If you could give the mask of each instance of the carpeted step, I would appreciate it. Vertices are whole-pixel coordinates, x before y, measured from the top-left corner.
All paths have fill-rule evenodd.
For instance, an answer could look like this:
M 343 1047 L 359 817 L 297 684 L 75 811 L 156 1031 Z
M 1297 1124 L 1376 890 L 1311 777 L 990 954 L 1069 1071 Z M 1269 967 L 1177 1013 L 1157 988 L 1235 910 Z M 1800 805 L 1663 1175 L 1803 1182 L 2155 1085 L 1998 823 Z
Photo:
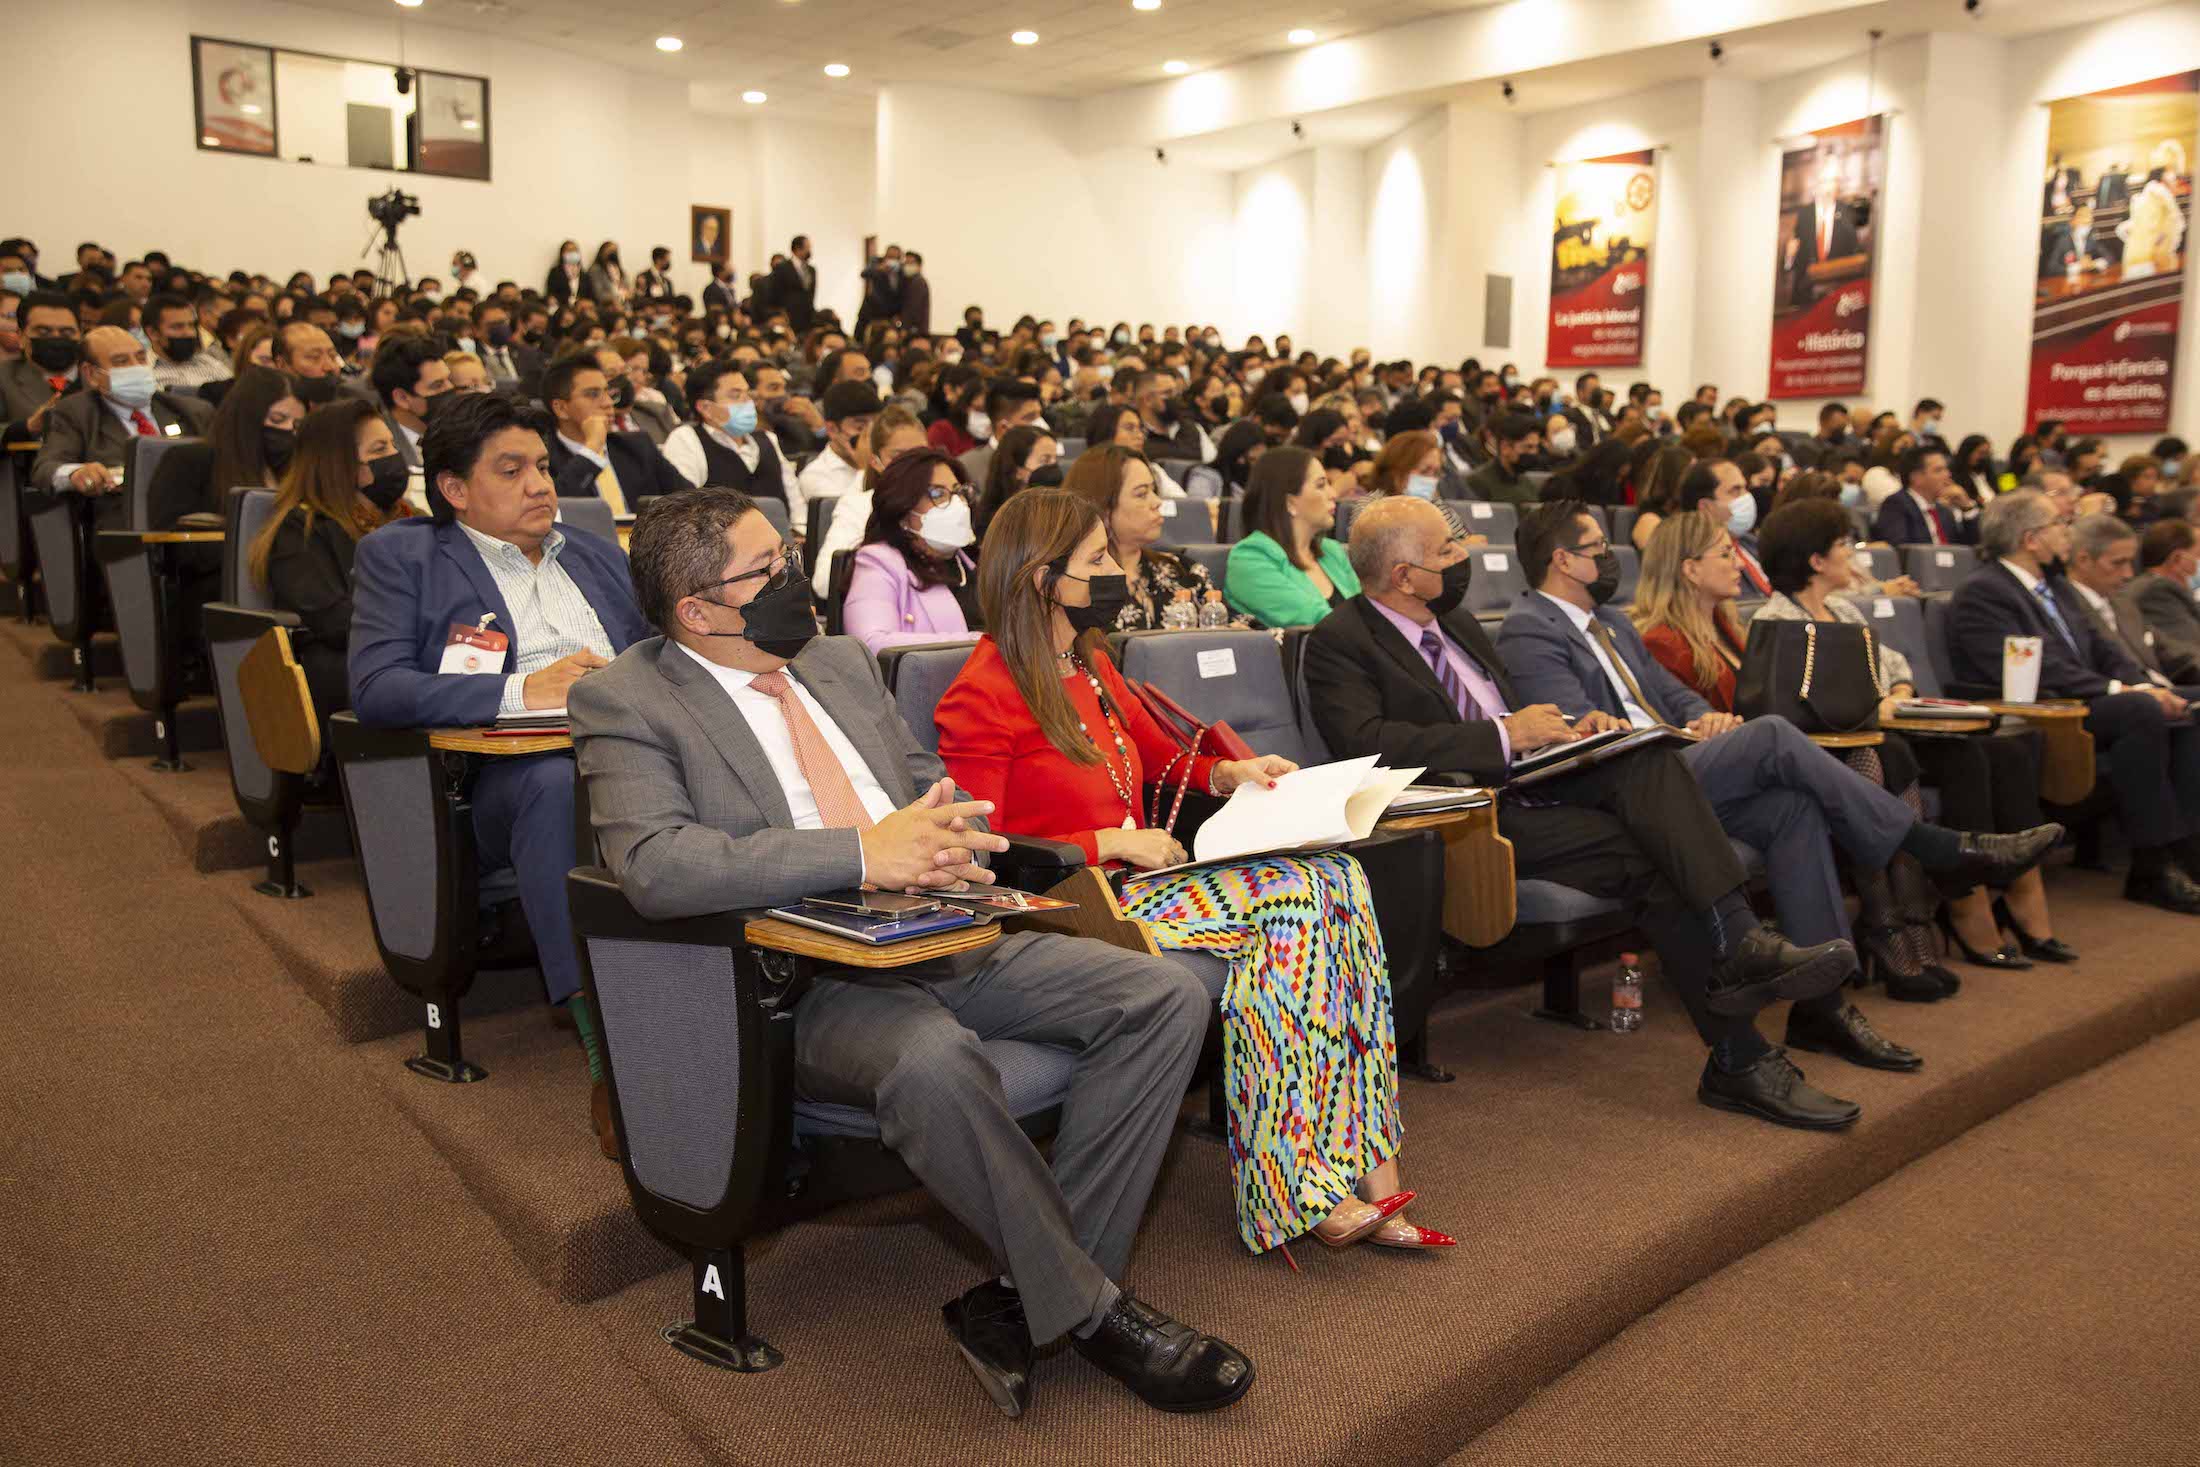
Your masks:
M 133 759 L 113 766 L 156 806 L 171 828 L 192 868 L 202 873 L 256 868 L 265 865 L 265 835 L 247 824 L 238 811 L 224 760 L 213 754 L 191 761 L 191 767 L 181 772 L 157 772 Z M 341 811 L 333 809 L 308 809 L 293 845 L 300 862 L 326 859 L 349 853 L 349 837 Z
M 286 973 L 322 1007 L 345 1041 L 356 1043 L 417 1031 L 422 1020 L 418 999 L 400 989 L 384 969 L 375 944 L 361 873 L 354 862 L 347 858 L 300 864 L 296 878 L 313 895 L 297 899 L 271 898 L 252 889 L 264 876 L 262 869 L 223 873 L 214 880 L 247 924 L 271 947 Z M 463 1002 L 466 1019 L 521 1007 L 539 1007 L 543 1000 L 540 974 L 531 969 L 483 971 Z
M 98 692 L 70 695 L 67 707 L 90 732 L 106 757 L 117 759 L 156 758 L 162 751 L 158 714 L 138 708 L 127 691 L 118 686 L 104 685 Z M 217 706 L 210 697 L 184 701 L 177 709 L 177 731 L 183 753 L 212 755 L 210 762 L 218 762 L 223 741 Z
M 420 1050 L 415 1035 L 395 1036 L 364 1047 L 389 1094 L 430 1139 L 510 1243 L 526 1269 L 564 1301 L 595 1301 L 678 1264 L 679 1257 L 648 1233 L 632 1212 L 619 1164 L 603 1158 L 589 1123 L 589 1084 L 584 1056 L 574 1036 L 553 1028 L 542 1005 L 466 1022 L 465 1056 L 489 1072 L 485 1080 L 460 1086 L 430 1080 L 403 1068 L 402 1061 Z
M 72 647 L 56 639 L 48 626 L 39 624 L 25 629 L 20 622 L 12 624 L 18 629 L 37 633 L 37 638 L 29 648 L 35 674 L 43 680 L 65 682 L 73 679 Z M 95 682 L 100 685 L 118 684 L 124 675 L 118 641 L 112 635 L 99 635 L 93 640 L 93 666 Z

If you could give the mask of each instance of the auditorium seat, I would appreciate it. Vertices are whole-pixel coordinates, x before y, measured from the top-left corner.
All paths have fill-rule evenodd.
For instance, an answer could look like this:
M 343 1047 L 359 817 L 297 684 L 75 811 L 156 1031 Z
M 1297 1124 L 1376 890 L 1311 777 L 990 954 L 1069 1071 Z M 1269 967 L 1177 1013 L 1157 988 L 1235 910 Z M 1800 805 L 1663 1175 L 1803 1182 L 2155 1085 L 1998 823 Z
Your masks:
M 1333 524 L 1328 533 L 1332 538 L 1349 543 L 1351 525 L 1363 506 L 1370 501 L 1341 499 L 1335 503 Z
M 1629 505 L 1612 506 L 1607 513 L 1608 536 L 1615 545 L 1633 544 L 1631 532 L 1640 512 L 1637 507 Z
M 1204 499 L 1215 499 L 1223 497 L 1224 481 L 1220 470 L 1211 464 L 1196 464 L 1188 467 L 1180 482 L 1189 497 Z
M 1518 515 L 1518 506 L 1475 500 L 1446 500 L 1442 507 L 1451 512 L 1468 533 L 1484 535 L 1493 547 L 1513 548 L 1516 542 Z
M 792 538 L 791 516 L 789 507 L 784 499 L 768 495 L 754 496 L 754 503 L 776 530 L 783 542 Z
M 568 530 L 590 533 L 618 545 L 617 523 L 609 502 L 596 496 L 559 496 L 558 511 L 561 524 Z
M 1224 589 L 1227 563 L 1230 547 L 1226 543 L 1179 543 L 1170 547 L 1188 559 L 1206 567 L 1216 590 Z
M 814 497 L 807 500 L 805 506 L 805 541 L 807 546 L 813 548 L 822 546 L 830 525 L 831 518 L 840 500 L 836 497 Z
M 54 636 L 70 648 L 74 690 L 88 692 L 94 687 L 91 645 L 99 613 L 93 590 L 96 578 L 90 555 L 93 503 L 82 494 L 28 493 L 30 531 L 40 574 L 46 613 Z
M 1080 437 L 1062 437 L 1057 440 L 1059 460 L 1065 467 L 1085 450 L 1086 440 Z
M 1873 635 L 1904 656 L 1910 664 L 1919 696 L 1942 697 L 1943 684 L 1928 645 L 1923 602 L 1914 597 L 1857 596 L 1848 598 L 1862 612 Z
M 1477 615 L 1507 613 L 1527 586 L 1517 555 L 1510 543 L 1493 541 L 1490 546 L 1473 547 L 1470 551 L 1474 566 L 1465 604 L 1468 610 Z
M 1949 601 L 1947 597 L 1926 597 L 1922 609 L 1924 641 L 1932 674 L 1944 690 L 1952 687 L 1954 681 L 1949 648 Z
M 1869 559 L 1871 579 L 1882 582 L 1897 578 L 1904 573 L 1901 554 L 1896 548 L 1882 544 L 1865 544 L 1860 541 L 1857 547 L 1857 554 Z
M 1186 543 L 1203 543 L 1209 540 L 1213 533 L 1207 500 L 1180 500 L 1161 499 L 1159 503 L 1161 518 L 1160 544 L 1174 548 Z
M 1972 546 L 1937 546 L 1926 544 L 1901 546 L 1900 551 L 1906 571 L 1926 594 L 1952 592 L 1965 581 L 1978 565 L 1977 554 Z
M 198 437 L 138 437 L 130 439 L 126 450 L 122 528 L 94 531 L 92 556 L 100 568 L 119 643 L 126 686 L 137 707 L 156 715 L 156 733 L 163 751 L 149 766 L 158 772 L 179 772 L 188 768 L 182 759 L 176 709 L 185 696 L 208 691 L 198 660 L 190 656 L 182 635 L 193 619 L 190 609 L 172 603 L 173 580 L 164 586 L 158 567 L 185 547 L 157 548 L 146 544 L 142 536 L 152 529 L 151 492 L 162 459 L 184 444 L 200 445 Z
M 30 568 L 33 563 L 30 551 L 31 539 L 27 507 L 20 491 L 18 452 L 0 452 L 0 576 L 4 576 L 17 597 L 16 611 L 21 621 L 31 621 L 33 613 Z
M 1242 492 L 1233 492 L 1218 502 L 1215 521 L 1215 539 L 1224 544 L 1231 544 L 1243 537 L 1246 527 L 1240 522 L 1244 496 Z
M 1640 572 L 1640 554 L 1631 544 L 1614 542 L 1612 549 L 1620 568 L 1620 579 L 1613 598 L 1614 604 L 1625 607 L 1632 604 Z

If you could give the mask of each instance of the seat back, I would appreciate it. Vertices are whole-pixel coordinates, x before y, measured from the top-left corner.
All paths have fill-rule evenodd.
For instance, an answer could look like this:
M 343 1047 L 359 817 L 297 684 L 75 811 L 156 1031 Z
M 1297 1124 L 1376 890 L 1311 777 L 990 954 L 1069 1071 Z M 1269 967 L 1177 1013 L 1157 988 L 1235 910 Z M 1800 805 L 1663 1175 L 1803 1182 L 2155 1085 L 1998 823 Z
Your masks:
M 1471 548 L 1474 568 L 1465 605 L 1475 615 L 1506 613 L 1526 586 L 1518 555 L 1509 545 L 1494 545 Z
M 834 551 L 828 571 L 827 590 L 822 620 L 825 635 L 841 635 L 843 631 L 843 610 L 852 580 L 856 552 L 852 550 Z
M 1215 532 L 1216 541 L 1226 544 L 1234 543 L 1244 535 L 1244 528 L 1241 522 L 1241 511 L 1244 498 L 1242 492 L 1234 492 L 1219 501 L 1216 513 Z
M 1529 470 L 1523 472 L 1521 477 L 1526 484 L 1535 490 L 1540 499 L 1542 487 L 1552 476 L 1552 471 L 1544 470 Z
M 1269 632 L 1235 629 L 1133 633 L 1122 644 L 1122 671 L 1127 678 L 1155 685 L 1204 723 L 1227 722 L 1257 753 L 1281 755 L 1303 765 L 1315 763 L 1301 737 L 1278 642 Z
M 162 460 L 177 448 L 185 444 L 200 445 L 204 440 L 194 436 L 133 436 L 127 442 L 124 459 L 124 479 L 125 517 L 121 527 L 138 530 L 154 529 L 149 511 L 152 487 Z
M 1860 597 L 1849 598 L 1863 613 L 1873 635 L 1909 660 L 1918 694 L 1925 697 L 1943 697 L 1944 681 L 1932 656 L 1925 625 L 1923 602 L 1913 597 Z
M 1224 492 L 1224 480 L 1220 470 L 1211 464 L 1196 464 L 1188 467 L 1180 480 L 1188 496 L 1201 499 L 1220 499 Z
M 1978 559 L 1974 549 L 1966 546 L 1937 546 L 1929 545 L 1907 545 L 1900 547 L 1904 566 L 1924 593 L 1951 592 L 1961 585 L 1977 567 Z
M 1871 579 L 1882 582 L 1893 579 L 1903 574 L 1901 554 L 1895 547 L 1881 545 L 1875 546 L 1859 544 L 1857 553 L 1869 561 Z
M 89 519 L 89 501 L 74 493 L 50 495 L 28 517 L 37 556 L 48 617 L 55 636 L 66 643 L 77 643 L 81 621 L 88 613 L 84 574 L 85 560 L 84 541 Z
M 1622 606 L 1631 605 L 1639 579 L 1640 569 L 1640 553 L 1630 544 L 1615 543 L 1612 548 L 1619 564 L 1620 576 L 1618 587 L 1613 599 L 1614 603 Z
M 1172 546 L 1177 553 L 1207 569 L 1215 589 L 1224 589 L 1230 545 L 1218 543 L 1191 543 Z
M 837 496 L 807 499 L 805 509 L 806 518 L 805 533 L 807 546 L 811 547 L 812 554 L 823 545 L 831 520 L 839 502 Z
M 1057 439 L 1059 461 L 1066 465 L 1080 455 L 1086 449 L 1086 439 L 1079 437 L 1062 437 Z
M 1334 758 L 1315 722 L 1305 688 L 1305 663 L 1310 629 L 1300 628 L 1287 631 L 1280 649 L 1286 671 L 1287 687 L 1302 748 L 1308 753 L 1310 763 L 1326 762 Z
M 278 624 L 268 628 L 242 659 L 238 671 L 238 684 L 253 742 L 261 758 L 276 771 L 302 776 L 311 773 L 319 764 L 321 749 L 319 724 L 303 670 L 294 656 L 287 627 Z
M 475 903 L 478 881 L 470 815 L 449 795 L 444 767 L 420 730 L 393 731 L 365 728 L 352 713 L 341 713 L 328 722 L 378 948 L 398 985 L 418 995 L 441 990 L 456 967 L 470 985 L 478 919 Z
M 1950 688 L 1954 682 L 1949 646 L 1949 631 L 1950 599 L 1944 596 L 1926 597 L 1922 610 L 1924 642 L 1930 668 L 1942 689 Z
M 1334 507 L 1334 521 L 1329 533 L 1331 537 L 1343 542 L 1349 543 L 1350 527 L 1366 501 L 1352 500 L 1339 500 Z
M 1614 544 L 1632 544 L 1631 532 L 1640 512 L 1636 506 L 1613 506 L 1609 514 L 1609 537 Z
M 610 502 L 596 496 L 559 496 L 558 510 L 561 523 L 568 529 L 589 533 L 614 545 L 618 544 L 617 524 Z
M 1160 499 L 1161 531 L 1159 543 L 1172 547 L 1188 543 L 1205 543 L 1211 538 L 1212 530 L 1208 501 L 1187 499 Z
M 29 595 L 23 573 L 28 530 L 20 489 L 15 452 L 0 451 L 0 573 L 17 586 L 19 595 Z
M 932 753 L 938 751 L 939 735 L 932 712 L 967 662 L 974 644 L 965 642 L 939 645 L 919 644 L 888 649 L 880 657 L 881 672 L 893 693 L 901 715 L 919 744 Z
M 1446 500 L 1444 505 L 1468 533 L 1485 535 L 1492 546 L 1512 549 L 1516 542 L 1518 511 L 1516 506 L 1476 500 Z
M 789 507 L 783 499 L 767 495 L 759 495 L 754 498 L 754 503 L 772 525 L 782 541 L 791 539 L 792 530 Z
M 268 590 L 253 583 L 247 563 L 248 551 L 274 514 L 277 498 L 276 491 L 249 488 L 232 491 L 224 506 L 226 537 L 223 549 L 221 580 L 224 602 L 251 610 L 271 610 L 274 606 Z
M 150 710 L 162 708 L 174 700 L 171 695 L 178 671 L 168 666 L 166 631 L 149 548 L 132 533 L 94 531 L 94 551 L 105 585 L 117 635 L 126 684 L 137 706 Z M 140 491 L 135 480 L 126 482 L 126 491 L 135 501 Z M 129 506 L 133 519 L 143 510 L 142 501 Z

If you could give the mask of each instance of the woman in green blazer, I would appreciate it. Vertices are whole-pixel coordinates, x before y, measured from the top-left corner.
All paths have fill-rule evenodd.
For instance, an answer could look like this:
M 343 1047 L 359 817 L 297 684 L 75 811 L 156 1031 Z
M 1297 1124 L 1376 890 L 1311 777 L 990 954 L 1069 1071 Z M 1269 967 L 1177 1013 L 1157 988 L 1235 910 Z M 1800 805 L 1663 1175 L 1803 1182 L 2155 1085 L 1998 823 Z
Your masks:
M 1230 548 L 1224 584 L 1225 601 L 1235 610 L 1270 628 L 1310 626 L 1361 589 L 1342 543 L 1326 536 L 1334 521 L 1334 501 L 1322 463 L 1316 455 L 1299 447 L 1270 448 L 1255 465 L 1241 509 L 1242 520 L 1252 530 Z

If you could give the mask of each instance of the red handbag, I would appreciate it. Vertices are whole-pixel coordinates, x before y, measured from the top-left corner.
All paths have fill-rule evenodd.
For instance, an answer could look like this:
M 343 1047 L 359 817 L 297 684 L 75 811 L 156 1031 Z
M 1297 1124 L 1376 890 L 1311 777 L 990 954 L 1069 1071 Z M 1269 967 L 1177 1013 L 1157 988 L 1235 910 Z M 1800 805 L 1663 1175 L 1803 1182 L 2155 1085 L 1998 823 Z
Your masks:
M 1220 759 L 1248 759 L 1255 757 L 1247 744 L 1225 723 L 1203 724 L 1161 689 L 1147 683 L 1124 680 L 1154 722 L 1177 746 L 1177 752 L 1154 777 L 1149 790 L 1148 826 L 1171 831 L 1187 792 L 1195 759 L 1204 756 Z M 1172 777 L 1176 783 L 1174 797 L 1168 795 Z M 1161 811 L 1165 799 L 1168 807 L 1165 820 Z

